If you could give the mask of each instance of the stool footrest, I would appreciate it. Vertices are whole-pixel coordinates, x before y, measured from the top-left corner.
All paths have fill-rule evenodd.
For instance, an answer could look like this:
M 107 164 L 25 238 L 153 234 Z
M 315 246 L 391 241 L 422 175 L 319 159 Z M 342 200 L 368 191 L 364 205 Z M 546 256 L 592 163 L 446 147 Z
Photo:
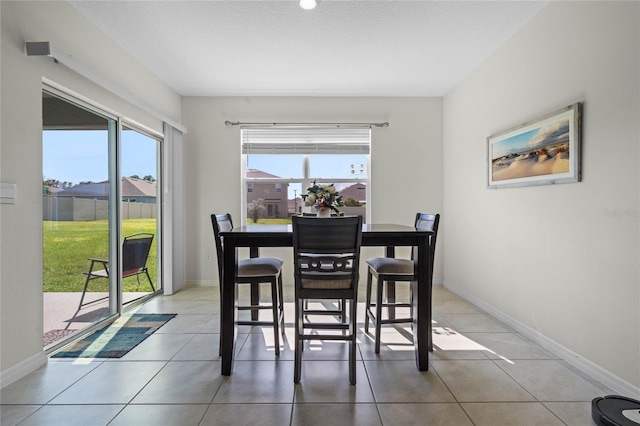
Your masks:
M 302 325 L 304 329 L 316 329 L 337 330 L 345 330 L 349 328 L 349 323 L 306 323 Z M 326 337 L 321 335 L 320 335 L 320 337 Z
M 267 305 L 256 305 L 252 306 L 239 306 L 238 305 L 237 310 L 260 310 L 265 309 L 272 310 L 273 308 L 273 306 Z

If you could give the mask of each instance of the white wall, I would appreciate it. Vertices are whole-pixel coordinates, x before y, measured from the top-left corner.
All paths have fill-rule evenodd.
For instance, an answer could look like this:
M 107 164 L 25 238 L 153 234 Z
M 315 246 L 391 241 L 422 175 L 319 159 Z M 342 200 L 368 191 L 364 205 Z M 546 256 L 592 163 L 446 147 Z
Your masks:
M 181 105 L 179 96 L 83 18 L 67 2 L 17 2 L 1 1 L 1 91 L 0 181 L 17 184 L 18 195 L 16 204 L 0 204 L 0 337 L 0 369 L 3 385 L 45 360 L 42 349 L 43 324 L 42 319 L 42 104 L 42 80 L 47 78 L 150 128 L 162 132 L 162 122 L 74 73 L 62 64 L 55 64 L 50 57 L 27 57 L 23 50 L 25 41 L 50 41 L 54 47 L 88 68 L 114 81 L 161 113 L 177 121 L 181 119 Z
M 444 99 L 444 188 L 447 231 L 444 235 L 445 285 L 503 316 L 535 337 L 565 352 L 570 360 L 606 380 L 615 388 L 639 392 L 640 367 L 639 220 L 639 25 L 639 2 L 552 2 Z M 584 102 L 583 127 L 583 181 L 579 183 L 494 190 L 486 189 L 486 136 L 545 114 L 578 101 Z
M 213 236 L 210 219 L 212 213 L 231 213 L 237 222 L 241 217 L 240 195 L 241 187 L 240 128 L 224 126 L 225 120 L 251 122 L 390 122 L 389 128 L 375 128 L 372 133 L 371 200 L 372 222 L 413 224 L 417 211 L 442 213 L 442 100 L 438 98 L 354 98 L 293 97 L 285 98 L 261 97 L 235 97 L 207 98 L 191 97 L 183 99 L 184 124 L 190 129 L 185 139 L 185 193 L 186 251 L 186 278 L 194 284 L 212 284 L 217 281 Z M 437 252 L 434 280 L 442 279 L 442 251 Z M 269 253 L 288 259 L 286 250 L 270 249 Z M 382 249 L 365 249 L 362 254 L 382 255 Z M 291 269 L 286 268 L 284 281 L 292 283 Z M 213 262 L 205 263 L 206 253 L 213 254 Z M 442 234 L 446 232 L 446 217 L 442 222 Z

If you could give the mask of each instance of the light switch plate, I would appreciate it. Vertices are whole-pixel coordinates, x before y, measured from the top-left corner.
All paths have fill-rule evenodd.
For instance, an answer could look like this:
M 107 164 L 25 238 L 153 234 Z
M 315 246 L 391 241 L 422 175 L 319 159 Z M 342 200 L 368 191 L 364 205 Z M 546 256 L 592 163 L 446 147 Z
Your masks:
M 17 188 L 16 184 L 6 183 L 0 183 L 0 203 L 7 203 L 14 204 L 17 197 Z

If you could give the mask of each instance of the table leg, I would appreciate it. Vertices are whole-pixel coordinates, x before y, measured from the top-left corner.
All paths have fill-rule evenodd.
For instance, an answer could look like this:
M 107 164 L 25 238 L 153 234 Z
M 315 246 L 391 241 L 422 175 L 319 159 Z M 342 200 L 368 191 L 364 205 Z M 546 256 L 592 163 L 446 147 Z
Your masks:
M 237 249 L 232 238 L 227 237 L 225 239 L 222 292 L 221 307 L 221 354 L 222 358 L 221 367 L 221 374 L 227 376 L 231 375 L 233 367 L 234 347 L 236 335 L 235 315 L 236 293 L 235 278 L 237 271 Z
M 418 243 L 418 258 L 420 261 L 416 263 L 418 282 L 412 282 L 414 315 L 413 323 L 414 327 L 414 344 L 417 368 L 421 371 L 427 371 L 429 367 L 428 362 L 428 356 L 431 343 L 432 324 L 431 301 L 431 266 L 430 262 L 425 260 L 430 259 L 430 251 L 429 236 L 420 236 Z

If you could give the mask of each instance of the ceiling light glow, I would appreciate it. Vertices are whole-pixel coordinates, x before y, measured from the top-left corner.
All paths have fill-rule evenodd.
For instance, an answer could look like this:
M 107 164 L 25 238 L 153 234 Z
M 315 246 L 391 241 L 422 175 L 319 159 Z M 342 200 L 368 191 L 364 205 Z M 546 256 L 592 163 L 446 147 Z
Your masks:
M 316 4 L 316 0 L 300 0 L 300 7 L 306 10 L 311 10 L 315 8 L 317 3 Z

